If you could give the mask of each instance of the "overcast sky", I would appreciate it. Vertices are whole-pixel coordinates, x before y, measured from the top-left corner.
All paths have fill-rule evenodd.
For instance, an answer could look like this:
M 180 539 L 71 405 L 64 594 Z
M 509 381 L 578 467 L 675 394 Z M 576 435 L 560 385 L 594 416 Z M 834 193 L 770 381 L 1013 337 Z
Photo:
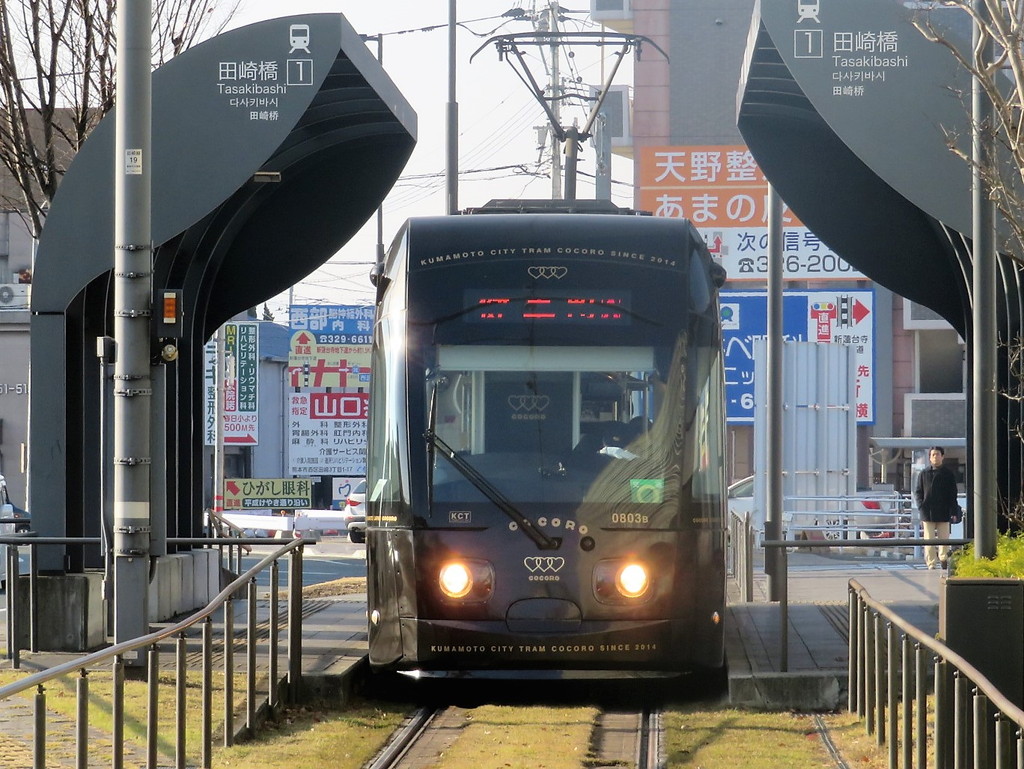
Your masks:
M 446 210 L 445 181 L 445 106 L 448 99 L 448 3 L 444 0 L 328 0 L 243 0 L 230 26 L 236 27 L 279 16 L 318 12 L 341 12 L 357 32 L 367 35 L 383 34 L 383 66 L 418 115 L 418 143 L 411 160 L 384 205 L 384 242 L 387 247 L 398 227 L 410 216 L 444 214 Z M 457 63 L 457 99 L 459 103 L 460 208 L 480 205 L 493 198 L 551 198 L 551 179 L 530 176 L 509 166 L 547 174 L 549 160 L 540 156 L 536 127 L 547 123 L 540 106 L 506 61 L 501 62 L 493 45 L 478 53 L 470 64 L 469 58 L 493 34 L 535 31 L 530 21 L 502 19 L 502 13 L 516 7 L 532 13 L 533 0 L 460 0 Z M 367 275 L 376 250 L 376 222 L 375 217 L 333 260 L 294 288 L 295 303 L 363 304 L 373 302 Z M 596 48 L 578 48 L 572 63 L 562 56 L 562 75 L 581 78 L 583 84 L 599 84 L 605 75 Z M 594 153 L 588 142 L 580 156 L 579 197 L 593 197 Z M 568 13 L 565 31 L 599 31 L 584 13 Z M 630 184 L 633 174 L 628 160 L 613 159 L 613 179 Z M 540 84 L 549 80 L 545 64 L 530 50 L 531 71 Z M 631 186 L 613 184 L 613 194 L 621 205 L 632 204 Z M 286 295 L 268 303 L 278 320 L 285 320 Z M 616 84 L 631 84 L 632 70 L 627 61 L 616 78 Z M 574 115 L 586 119 L 582 106 L 563 113 L 562 125 L 568 125 Z M 590 9 L 588 0 L 578 0 L 563 6 L 584 11 Z M 371 51 L 377 55 L 377 42 L 370 42 Z

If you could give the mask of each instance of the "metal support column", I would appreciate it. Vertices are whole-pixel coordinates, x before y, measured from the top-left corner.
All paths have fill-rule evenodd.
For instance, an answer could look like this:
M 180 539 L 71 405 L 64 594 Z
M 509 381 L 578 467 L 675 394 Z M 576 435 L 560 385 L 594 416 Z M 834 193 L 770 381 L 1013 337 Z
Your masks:
M 993 121 L 993 105 L 976 77 L 972 85 L 972 144 L 973 164 L 972 206 L 973 210 L 972 297 L 973 332 L 972 395 L 973 404 L 970 511 L 975 528 L 975 555 L 978 559 L 995 557 L 998 509 L 997 468 L 997 451 L 996 272 L 995 204 L 991 198 L 988 174 L 992 173 L 994 160 Z M 977 20 L 974 25 L 974 49 L 978 58 L 977 66 L 984 68 L 993 61 L 994 47 L 992 39 L 983 33 Z M 974 9 L 980 19 L 986 19 L 988 12 L 985 0 L 973 0 Z
M 767 310 L 767 372 L 761 372 L 766 378 L 767 435 L 765 540 L 781 540 L 783 498 L 782 475 L 783 438 L 782 433 L 783 391 L 783 306 L 782 277 L 783 273 L 782 230 L 782 201 L 774 187 L 769 186 L 768 209 L 768 287 Z M 779 584 L 779 562 L 782 552 L 776 547 L 765 551 L 765 570 L 767 577 L 768 600 L 779 601 L 784 586 Z
M 150 556 L 150 419 L 152 395 L 150 369 L 152 282 L 151 210 L 151 118 L 152 114 L 151 49 L 152 0 L 119 4 L 117 16 L 117 49 L 118 71 L 116 95 L 114 278 L 114 337 L 118 347 L 114 371 L 114 637 L 118 643 L 142 636 L 148 631 L 148 595 Z M 138 659 L 125 662 L 142 664 Z

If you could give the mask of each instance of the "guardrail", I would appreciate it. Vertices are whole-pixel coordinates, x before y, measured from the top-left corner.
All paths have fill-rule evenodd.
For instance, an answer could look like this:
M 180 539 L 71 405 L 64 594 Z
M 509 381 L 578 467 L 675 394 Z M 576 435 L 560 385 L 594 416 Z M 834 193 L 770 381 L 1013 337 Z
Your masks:
M 234 704 L 235 648 L 234 603 L 239 592 L 246 595 L 245 731 L 254 732 L 261 717 L 280 704 L 282 693 L 278 674 L 281 636 L 279 594 L 279 560 L 288 557 L 288 591 L 286 629 L 286 695 L 296 698 L 301 679 L 301 626 L 302 554 L 305 541 L 300 539 L 282 544 L 222 590 L 209 605 L 180 622 L 134 640 L 123 642 L 30 676 L 0 688 L 0 701 L 35 687 L 34 709 L 33 766 L 46 766 L 47 725 L 45 684 L 59 677 L 77 673 L 75 730 L 76 740 L 76 768 L 88 766 L 88 736 L 89 670 L 110 664 L 112 675 L 113 752 L 111 766 L 120 769 L 124 764 L 124 700 L 125 660 L 133 660 L 144 654 L 148 702 L 146 751 L 148 767 L 156 767 L 158 755 L 159 652 L 158 643 L 174 641 L 175 674 L 171 685 L 175 691 L 174 747 L 176 767 L 186 767 L 186 662 L 189 640 L 186 632 L 200 625 L 202 695 L 201 766 L 211 767 L 213 735 L 212 715 L 213 669 L 215 639 L 213 614 L 222 610 L 220 651 L 223 655 L 224 686 L 223 745 L 230 746 L 236 738 Z M 256 575 L 270 568 L 270 598 L 268 624 L 268 671 L 265 700 L 257 689 L 257 608 Z M 267 540 L 213 539 L 170 539 L 171 544 L 233 547 L 269 544 Z M 30 546 L 82 543 L 83 539 L 34 537 Z M 23 537 L 2 537 L 0 543 L 8 546 L 9 552 L 24 543 Z M 17 626 L 9 627 L 8 646 L 17 649 Z M 8 584 L 8 597 L 18 586 L 15 578 Z M 13 575 L 18 574 L 15 554 Z M 9 607 L 8 624 L 13 619 Z
M 756 532 L 751 524 L 749 512 L 741 516 L 731 512 L 729 516 L 728 533 L 729 543 L 727 549 L 727 573 L 736 580 L 743 602 L 749 602 L 753 601 L 753 586 L 754 556 Z
M 888 768 L 899 769 L 901 753 L 903 767 L 928 767 L 928 722 L 933 722 L 933 769 L 950 769 L 992 767 L 996 769 L 1024 769 L 1024 712 L 1008 699 L 975 667 L 940 641 L 917 629 L 878 601 L 872 600 L 860 582 L 849 580 L 849 657 L 848 708 L 864 720 L 868 734 L 874 734 L 878 746 L 888 745 Z M 929 704 L 927 654 L 932 657 L 933 698 Z
M 859 539 L 847 540 L 842 539 L 821 541 L 793 540 L 778 540 L 766 541 L 761 544 L 765 549 L 776 548 L 780 550 L 776 579 L 778 583 L 780 634 L 780 671 L 788 673 L 788 548 L 821 548 L 844 547 L 863 547 L 864 541 Z M 966 545 L 973 541 L 969 539 L 934 539 L 915 538 L 911 539 L 890 539 L 872 542 L 874 547 L 897 547 L 937 545 Z

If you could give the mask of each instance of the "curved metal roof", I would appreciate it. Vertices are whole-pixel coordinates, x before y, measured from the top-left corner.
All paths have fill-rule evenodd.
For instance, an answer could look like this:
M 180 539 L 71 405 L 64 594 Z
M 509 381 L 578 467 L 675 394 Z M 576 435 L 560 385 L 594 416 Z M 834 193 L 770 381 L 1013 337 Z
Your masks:
M 153 488 L 167 488 L 169 536 L 192 536 L 201 524 L 203 480 L 202 431 L 203 344 L 221 323 L 284 290 L 330 259 L 374 212 L 400 174 L 415 145 L 416 115 L 354 30 L 340 14 L 317 14 L 273 19 L 222 34 L 176 57 L 153 74 L 152 191 L 153 287 L 182 289 L 183 329 L 178 360 L 167 367 L 166 392 L 154 396 L 154 411 L 167 444 L 153 453 L 167 460 Z M 110 114 L 93 132 L 63 179 L 44 229 L 35 265 L 32 304 L 31 493 L 34 525 L 43 533 L 75 535 L 98 532 L 104 464 L 96 448 L 103 428 L 102 391 L 96 375 L 95 338 L 112 334 L 115 135 L 115 114 Z M 280 181 L 263 183 L 253 175 L 268 172 Z

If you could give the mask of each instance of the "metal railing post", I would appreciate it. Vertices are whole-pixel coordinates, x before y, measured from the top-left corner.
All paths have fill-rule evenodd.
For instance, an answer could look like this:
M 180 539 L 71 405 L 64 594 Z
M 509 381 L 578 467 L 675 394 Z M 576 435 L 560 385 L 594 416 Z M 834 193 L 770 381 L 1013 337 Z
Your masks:
M 255 733 L 256 699 L 256 665 L 257 623 L 256 619 L 257 607 L 257 597 L 256 582 L 254 578 L 248 583 L 247 596 L 247 615 L 246 684 L 246 726 L 250 737 Z
M 147 769 L 157 769 L 157 758 L 159 711 L 159 652 L 155 643 L 147 652 L 147 692 L 148 696 L 147 725 Z
M 301 645 L 302 622 L 301 614 L 302 600 L 302 546 L 291 552 L 289 559 L 288 628 L 288 677 L 289 701 L 293 703 L 297 701 L 301 679 Z
M 183 631 L 177 638 L 175 647 L 176 655 L 176 715 L 175 719 L 176 729 L 175 753 L 177 769 L 185 769 L 186 763 L 187 694 L 187 638 Z
M 987 714 L 988 698 L 976 688 L 973 693 L 973 766 L 978 769 L 990 765 L 988 753 L 988 725 Z
M 6 581 L 6 617 L 8 656 L 12 661 L 13 669 L 20 669 L 20 624 L 18 620 L 16 596 L 19 590 L 19 550 L 17 545 L 6 545 L 5 551 L 7 580 Z
M 268 676 L 269 680 L 268 704 L 272 711 L 276 706 L 279 687 L 278 675 L 279 629 L 280 615 L 278 602 L 279 598 L 279 563 L 276 559 L 272 564 L 270 573 L 269 642 Z
M 29 615 L 30 619 L 29 636 L 29 648 L 33 653 L 38 652 L 38 592 L 37 553 L 36 544 L 30 542 L 29 547 L 30 570 L 29 575 Z
M 857 684 L 860 667 L 860 661 L 858 657 L 858 641 L 859 637 L 858 622 L 859 613 L 858 608 L 858 598 L 854 589 L 848 585 L 848 684 L 848 711 L 855 714 L 858 710 L 858 695 Z
M 926 769 L 927 765 L 927 685 L 925 651 L 920 643 L 915 643 L 915 701 L 916 707 L 915 716 L 915 726 L 916 766 L 920 769 Z M 939 685 L 944 686 L 939 677 L 945 675 L 945 670 L 937 664 L 934 667 L 935 683 L 935 753 L 937 757 L 940 752 L 940 694 L 942 690 Z M 906 767 L 910 768 L 912 764 L 908 763 Z M 942 735 L 946 734 L 943 727 Z
M 111 708 L 113 749 L 111 765 L 113 769 L 122 769 L 123 765 L 124 751 L 124 662 L 120 654 L 115 656 L 112 665 L 112 704 Z
M 874 622 L 869 608 L 865 603 L 863 620 L 865 633 L 864 647 L 865 661 L 865 718 L 866 732 L 869 736 L 874 734 L 875 726 L 875 688 L 876 676 L 875 667 L 877 663 L 874 652 L 875 648 L 874 639 Z
M 233 691 L 234 675 L 234 663 L 233 658 L 234 644 L 233 599 L 228 599 L 224 605 L 224 673 L 225 677 L 224 690 L 224 724 L 223 747 L 229 747 L 233 745 L 234 733 L 234 695 Z
M 913 718 L 915 710 L 914 679 L 916 671 L 912 640 L 909 635 L 903 633 L 901 642 L 902 658 L 902 668 L 903 738 L 903 764 L 906 769 L 912 769 L 913 747 L 915 741 L 914 722 Z
M 884 652 L 885 636 L 882 630 L 882 619 L 880 615 L 874 614 L 874 653 L 875 689 L 876 701 L 875 705 L 876 719 L 876 743 L 879 747 L 884 744 L 885 738 L 886 685 L 885 668 L 885 656 Z
M 966 699 L 967 693 L 965 677 L 958 671 L 954 671 L 953 676 L 954 681 L 953 686 L 954 691 L 953 746 L 954 769 L 966 769 L 966 739 L 967 735 L 966 728 L 967 717 L 966 708 Z
M 788 574 L 788 555 L 786 547 L 780 547 L 776 562 L 778 569 L 778 581 L 776 587 L 779 598 L 780 614 L 780 672 L 788 672 Z
M 79 676 L 76 682 L 76 769 L 85 769 L 88 765 L 88 744 L 89 704 L 89 690 L 88 671 L 84 668 L 79 671 Z
M 46 713 L 45 709 L 46 698 L 44 686 L 39 685 L 34 699 L 34 712 L 33 765 L 34 769 L 45 769 L 46 763 Z
M 951 751 L 954 727 L 953 721 L 955 710 L 955 695 L 952 690 L 948 663 L 937 656 L 934 661 L 935 719 L 934 754 L 934 769 L 951 769 Z M 924 769 L 925 765 L 920 759 L 923 748 L 919 747 L 919 767 Z
M 213 622 L 211 617 L 207 617 L 203 622 L 202 633 L 202 729 L 201 766 L 205 769 L 209 769 L 212 765 L 212 673 L 213 665 L 212 652 Z

